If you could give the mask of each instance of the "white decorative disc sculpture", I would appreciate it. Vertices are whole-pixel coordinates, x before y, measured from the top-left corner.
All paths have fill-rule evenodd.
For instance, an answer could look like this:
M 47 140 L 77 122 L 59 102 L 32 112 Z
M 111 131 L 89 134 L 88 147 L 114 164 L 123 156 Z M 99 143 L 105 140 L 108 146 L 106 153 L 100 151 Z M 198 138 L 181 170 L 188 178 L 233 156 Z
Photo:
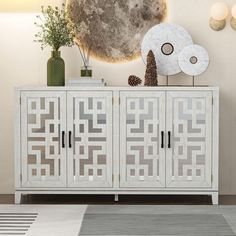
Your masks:
M 193 44 L 192 39 L 189 33 L 181 26 L 174 24 L 166 23 L 162 23 L 153 27 L 148 31 L 144 37 L 141 47 L 142 57 L 144 62 L 146 63 L 147 54 L 151 49 L 155 56 L 157 66 L 159 75 L 168 76 L 177 74 L 181 72 L 181 68 L 179 67 L 178 60 L 178 56 L 184 47 L 188 46 Z
M 209 63 L 209 59 L 208 52 L 202 46 L 196 45 L 192 45 L 185 47 L 180 53 L 178 59 L 180 68 L 183 72 L 188 75 L 195 76 L 199 75 L 206 71 L 206 70 L 208 67 Z

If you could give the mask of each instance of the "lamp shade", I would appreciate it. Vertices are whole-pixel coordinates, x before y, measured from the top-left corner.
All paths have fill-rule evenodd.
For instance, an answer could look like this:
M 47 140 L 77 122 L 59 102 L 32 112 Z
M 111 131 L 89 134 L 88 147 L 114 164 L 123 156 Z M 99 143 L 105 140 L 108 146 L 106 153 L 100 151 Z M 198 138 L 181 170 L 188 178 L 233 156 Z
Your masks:
M 223 20 L 227 18 L 229 12 L 228 7 L 225 3 L 221 2 L 218 2 L 214 4 L 211 8 L 210 15 L 213 19 L 218 20 Z
M 232 17 L 236 19 L 236 4 L 232 7 L 231 11 Z
M 41 6 L 43 6 L 52 5 L 52 6 L 56 5 L 60 6 L 63 2 L 64 4 L 64 0 L 0 0 L 0 12 L 40 12 L 41 10 Z

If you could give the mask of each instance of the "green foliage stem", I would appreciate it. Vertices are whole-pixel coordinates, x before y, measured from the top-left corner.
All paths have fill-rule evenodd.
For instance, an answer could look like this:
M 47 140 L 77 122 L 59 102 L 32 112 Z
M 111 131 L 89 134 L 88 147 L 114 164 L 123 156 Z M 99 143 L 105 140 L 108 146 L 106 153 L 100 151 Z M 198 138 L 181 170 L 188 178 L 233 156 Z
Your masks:
M 70 47 L 74 45 L 74 40 L 75 36 L 78 31 L 78 25 L 73 24 L 72 22 L 68 20 L 67 14 L 65 10 L 65 6 L 66 5 L 62 4 L 62 9 L 59 9 L 56 5 L 56 7 L 49 6 L 45 8 L 44 6 L 41 7 L 42 15 L 42 16 L 38 15 L 37 18 L 39 22 L 35 22 L 35 25 L 41 30 L 36 34 L 35 35 L 35 42 L 41 43 L 41 49 L 43 50 L 45 47 L 50 46 L 52 47 L 53 51 L 58 51 L 60 47 L 65 46 L 66 46 Z

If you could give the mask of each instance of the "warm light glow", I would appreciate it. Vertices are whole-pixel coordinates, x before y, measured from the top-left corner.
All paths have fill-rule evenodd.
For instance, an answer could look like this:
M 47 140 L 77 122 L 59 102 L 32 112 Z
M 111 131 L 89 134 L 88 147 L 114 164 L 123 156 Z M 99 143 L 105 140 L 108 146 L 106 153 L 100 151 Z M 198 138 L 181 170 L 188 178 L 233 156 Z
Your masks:
M 232 8 L 231 12 L 232 16 L 232 17 L 236 19 L 236 3 Z
M 41 6 L 43 5 L 45 6 L 50 5 L 55 6 L 53 5 L 61 6 L 62 3 L 64 3 L 64 0 L 0 0 L 0 12 L 40 12 L 41 10 Z
M 214 19 L 217 20 L 223 20 L 227 18 L 229 12 L 228 7 L 225 3 L 221 2 L 217 2 L 219 3 L 215 3 L 211 8 L 210 16 Z

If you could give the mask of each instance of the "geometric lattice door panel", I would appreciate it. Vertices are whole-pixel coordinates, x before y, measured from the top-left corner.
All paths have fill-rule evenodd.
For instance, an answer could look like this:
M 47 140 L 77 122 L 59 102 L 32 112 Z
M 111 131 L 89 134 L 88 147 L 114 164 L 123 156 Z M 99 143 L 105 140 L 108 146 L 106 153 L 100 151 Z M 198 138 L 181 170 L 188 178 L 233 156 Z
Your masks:
M 112 187 L 112 129 L 112 97 L 113 93 L 109 91 L 81 91 L 77 92 L 69 91 L 67 99 L 67 109 L 68 111 L 67 124 L 69 135 L 68 164 L 68 187 L 81 187 L 88 188 Z
M 66 92 L 47 92 L 36 91 L 32 92 L 21 92 L 21 131 L 22 173 L 22 187 L 66 187 L 66 150 L 64 144 L 64 135 L 66 131 Z
M 156 92 L 130 91 L 128 92 L 120 92 L 121 103 L 120 106 L 120 170 L 121 178 L 120 187 L 148 188 L 155 187 L 165 187 L 165 142 L 164 138 L 165 124 L 165 92 Z
M 195 91 L 189 92 L 167 92 L 167 119 L 168 145 L 166 155 L 166 171 L 167 169 L 166 184 L 167 187 L 191 187 L 195 188 L 200 187 L 211 187 L 211 169 L 212 147 L 212 92 L 199 92 Z

